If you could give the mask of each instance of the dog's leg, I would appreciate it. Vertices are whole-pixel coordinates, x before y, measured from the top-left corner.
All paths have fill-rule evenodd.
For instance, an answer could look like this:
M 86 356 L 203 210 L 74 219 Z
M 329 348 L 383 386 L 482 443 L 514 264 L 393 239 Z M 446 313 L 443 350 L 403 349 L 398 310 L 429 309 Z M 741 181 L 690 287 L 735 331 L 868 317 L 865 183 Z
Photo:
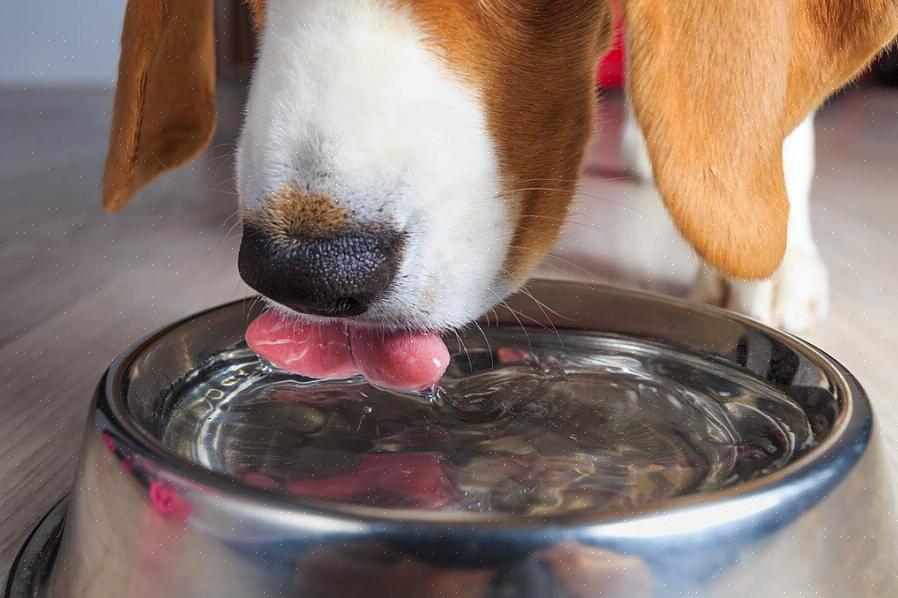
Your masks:
M 785 140 L 783 149 L 786 183 L 790 206 L 787 248 L 781 265 L 771 278 L 763 281 L 728 280 L 706 264 L 702 264 L 696 276 L 691 296 L 693 300 L 730 308 L 798 335 L 812 334 L 816 325 L 827 315 L 829 295 L 827 271 L 819 253 L 811 231 L 809 200 L 814 173 L 814 115 L 812 114 L 799 125 Z M 627 108 L 622 134 L 622 158 L 625 168 L 634 175 L 647 181 L 651 181 L 651 167 L 642 136 L 631 110 Z
M 812 114 L 786 138 L 783 149 L 786 183 L 790 206 L 787 246 L 782 264 L 770 279 L 759 281 L 731 280 L 722 277 L 706 265 L 702 265 L 693 288 L 693 299 L 722 305 L 798 335 L 810 335 L 819 322 L 827 316 L 829 295 L 827 270 L 819 254 L 811 229 L 809 200 L 814 173 L 814 115 Z
M 652 167 L 643 136 L 630 103 L 628 100 L 625 104 L 624 117 L 621 134 L 621 160 L 625 171 L 632 176 L 647 182 L 652 180 Z

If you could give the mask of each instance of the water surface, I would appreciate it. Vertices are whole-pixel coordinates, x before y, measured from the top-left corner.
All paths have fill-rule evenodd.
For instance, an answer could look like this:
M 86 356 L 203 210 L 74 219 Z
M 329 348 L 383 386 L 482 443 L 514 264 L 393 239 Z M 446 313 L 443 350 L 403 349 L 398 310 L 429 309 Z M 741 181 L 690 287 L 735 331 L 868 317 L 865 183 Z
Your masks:
M 456 353 L 439 390 L 429 398 L 375 388 L 361 380 L 325 383 L 302 378 L 270 367 L 244 347 L 219 354 L 177 386 L 166 402 L 173 411 L 163 441 L 182 456 L 205 467 L 278 492 L 348 504 L 378 507 L 520 515 L 547 515 L 577 511 L 622 512 L 656 504 L 675 496 L 722 488 L 775 471 L 812 447 L 815 441 L 805 412 L 789 397 L 738 367 L 648 343 L 609 336 L 518 332 L 488 328 L 489 340 L 475 341 Z

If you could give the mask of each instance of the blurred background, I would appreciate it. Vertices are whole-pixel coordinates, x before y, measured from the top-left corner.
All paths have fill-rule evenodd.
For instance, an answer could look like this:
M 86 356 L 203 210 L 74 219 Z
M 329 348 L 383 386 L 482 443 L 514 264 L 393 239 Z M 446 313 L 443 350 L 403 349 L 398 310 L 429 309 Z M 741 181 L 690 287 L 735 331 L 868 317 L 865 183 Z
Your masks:
M 217 1 L 219 128 L 209 150 L 194 162 L 157 180 L 118 215 L 100 211 L 99 182 L 105 154 L 124 0 L 48 1 L 0 3 L 0 220 L 0 375 L 0 584 L 25 534 L 70 485 L 81 431 L 94 385 L 114 355 L 142 335 L 193 311 L 249 294 L 235 272 L 239 233 L 232 177 L 232 156 L 254 49 L 248 17 L 236 0 Z M 817 241 L 831 272 L 832 316 L 814 340 L 856 374 L 872 396 L 893 465 L 898 464 L 898 378 L 893 357 L 898 338 L 898 206 L 896 199 L 898 130 L 898 60 L 892 52 L 822 109 L 817 118 L 817 173 L 812 194 L 812 211 Z M 594 143 L 585 163 L 583 185 L 561 240 L 542 268 L 543 275 L 625 285 L 686 296 L 696 268 L 696 258 L 675 232 L 651 185 L 624 176 L 619 156 L 623 100 L 620 92 L 622 56 L 613 53 L 597 76 L 605 84 Z

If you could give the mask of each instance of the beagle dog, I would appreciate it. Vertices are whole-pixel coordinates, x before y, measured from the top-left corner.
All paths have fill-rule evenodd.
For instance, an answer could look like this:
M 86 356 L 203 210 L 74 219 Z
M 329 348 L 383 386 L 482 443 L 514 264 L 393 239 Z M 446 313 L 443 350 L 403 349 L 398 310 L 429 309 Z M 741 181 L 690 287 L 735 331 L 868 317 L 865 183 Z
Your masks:
M 248 0 L 261 42 L 237 152 L 237 183 L 244 233 L 238 266 L 245 280 L 286 314 L 324 326 L 433 334 L 466 325 L 522 285 L 555 240 L 574 192 L 595 109 L 595 66 L 612 41 L 611 0 Z M 790 208 L 788 197 L 807 196 L 801 189 L 788 189 L 783 169 L 796 170 L 795 185 L 809 185 L 813 165 L 790 166 L 783 140 L 798 128 L 797 144 L 812 142 L 808 115 L 835 90 L 854 77 L 898 32 L 898 0 L 764 0 L 757 2 L 626 0 L 620 3 L 627 31 L 628 93 L 646 166 L 677 228 L 708 266 L 697 287 L 701 298 L 720 301 L 724 282 L 730 287 L 730 306 L 773 320 L 773 284 L 824 302 L 826 277 L 813 243 L 804 202 Z M 189 161 L 206 147 L 215 125 L 213 9 L 210 1 L 131 0 L 127 6 L 109 152 L 103 182 L 103 203 L 115 211 L 156 175 Z M 783 324 L 801 328 L 803 312 L 792 318 L 777 314 Z

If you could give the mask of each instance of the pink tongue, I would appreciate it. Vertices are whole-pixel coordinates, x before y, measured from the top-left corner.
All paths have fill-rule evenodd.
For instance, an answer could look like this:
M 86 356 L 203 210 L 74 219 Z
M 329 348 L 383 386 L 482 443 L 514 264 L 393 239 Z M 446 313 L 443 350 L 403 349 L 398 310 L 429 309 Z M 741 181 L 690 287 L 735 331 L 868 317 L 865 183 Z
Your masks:
M 351 377 L 359 373 L 351 353 L 348 335 L 344 327 L 330 326 L 322 326 L 286 320 L 273 314 L 263 314 L 251 323 L 246 332 L 246 341 L 251 349 L 278 367 L 293 372 L 309 377 L 326 379 Z
M 361 374 L 376 385 L 401 390 L 421 390 L 435 386 L 445 371 L 449 361 L 448 350 L 439 335 L 434 333 L 384 332 L 360 329 L 349 331 L 344 325 L 307 323 L 284 319 L 276 314 L 267 313 L 260 316 L 250 324 L 246 332 L 246 340 L 251 349 L 278 367 L 305 376 L 321 379 L 339 379 Z

